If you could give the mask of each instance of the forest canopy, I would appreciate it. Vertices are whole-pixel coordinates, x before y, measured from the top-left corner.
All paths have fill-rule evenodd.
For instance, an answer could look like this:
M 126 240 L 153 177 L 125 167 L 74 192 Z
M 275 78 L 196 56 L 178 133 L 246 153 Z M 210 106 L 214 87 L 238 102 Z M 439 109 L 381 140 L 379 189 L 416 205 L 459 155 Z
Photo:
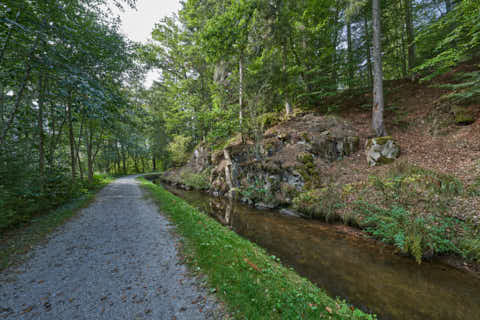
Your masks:
M 375 96 L 384 93 L 373 82 L 401 79 L 428 82 L 467 61 L 476 67 L 480 43 L 480 4 L 473 0 L 300 0 L 185 0 L 178 14 L 164 18 L 154 26 L 151 41 L 146 45 L 134 43 L 121 34 L 118 18 L 105 8 L 106 0 L 7 0 L 0 3 L 0 208 L 0 228 L 26 220 L 37 212 L 51 208 L 79 195 L 95 183 L 95 173 L 124 174 L 162 169 L 183 164 L 194 146 L 206 141 L 212 148 L 220 148 L 231 138 L 239 134 L 243 139 L 258 139 L 269 124 L 298 110 L 315 108 L 325 114 L 335 112 L 338 107 L 330 98 L 347 92 L 361 94 L 377 87 Z M 441 84 L 452 89 L 450 97 L 460 103 L 478 101 L 480 74 L 477 67 L 457 74 L 455 81 Z M 149 68 L 159 70 L 159 78 L 149 90 L 143 87 L 144 75 Z M 117 1 L 117 6 L 135 6 L 135 1 Z M 375 127 L 376 135 L 384 135 L 384 128 Z M 381 116 L 384 109 L 375 109 Z

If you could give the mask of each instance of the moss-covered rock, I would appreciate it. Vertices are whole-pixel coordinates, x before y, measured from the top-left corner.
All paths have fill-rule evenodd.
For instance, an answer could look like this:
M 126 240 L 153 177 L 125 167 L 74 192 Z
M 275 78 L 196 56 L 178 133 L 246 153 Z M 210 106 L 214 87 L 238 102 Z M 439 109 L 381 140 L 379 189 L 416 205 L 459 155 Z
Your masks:
M 462 106 L 454 106 L 453 108 L 452 106 L 452 111 L 455 117 L 455 123 L 458 125 L 469 125 L 475 122 L 475 118 L 474 114 L 471 110 L 466 107 Z
M 395 159 L 399 157 L 400 153 L 400 148 L 393 138 L 394 137 L 388 136 L 383 137 L 379 137 L 367 140 L 365 150 L 368 164 L 371 166 L 374 166 L 392 163 Z

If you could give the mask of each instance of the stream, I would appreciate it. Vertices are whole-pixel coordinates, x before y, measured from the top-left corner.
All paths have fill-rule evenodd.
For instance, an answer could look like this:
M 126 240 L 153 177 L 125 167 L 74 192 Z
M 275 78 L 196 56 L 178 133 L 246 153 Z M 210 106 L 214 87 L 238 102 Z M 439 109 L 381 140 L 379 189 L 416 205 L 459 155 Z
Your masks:
M 338 296 L 367 312 L 376 313 L 381 320 L 480 320 L 480 280 L 470 273 L 454 268 L 435 260 L 418 265 L 413 259 L 395 254 L 392 248 L 344 231 L 348 229 L 340 225 L 335 226 L 316 221 L 283 215 L 274 211 L 258 210 L 224 198 L 217 198 L 195 191 L 186 191 L 167 186 L 163 187 L 211 216 L 243 237 L 249 239 L 281 259 L 283 264 L 294 269 L 301 275 L 325 290 L 332 297 Z

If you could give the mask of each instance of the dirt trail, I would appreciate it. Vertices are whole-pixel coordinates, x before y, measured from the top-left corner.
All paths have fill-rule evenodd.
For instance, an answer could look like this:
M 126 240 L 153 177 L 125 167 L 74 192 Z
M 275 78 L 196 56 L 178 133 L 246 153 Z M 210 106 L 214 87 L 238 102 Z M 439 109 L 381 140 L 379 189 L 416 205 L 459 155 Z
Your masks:
M 145 199 L 133 176 L 116 180 L 99 193 L 94 203 L 80 212 L 78 217 L 65 225 L 52 235 L 47 244 L 33 249 L 26 263 L 14 269 L 0 273 L 0 319 L 179 319 L 215 319 L 219 309 L 218 303 L 196 284 L 200 281 L 187 277 L 187 270 L 179 261 L 176 248 L 177 240 L 167 219 L 160 214 L 154 204 Z

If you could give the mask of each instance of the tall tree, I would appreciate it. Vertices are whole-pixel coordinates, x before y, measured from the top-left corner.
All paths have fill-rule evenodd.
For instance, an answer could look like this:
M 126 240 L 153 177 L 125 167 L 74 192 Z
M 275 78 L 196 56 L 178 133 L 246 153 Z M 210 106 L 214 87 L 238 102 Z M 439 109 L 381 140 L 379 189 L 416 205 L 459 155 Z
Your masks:
M 381 37 L 382 33 L 381 26 L 381 11 L 380 0 L 372 0 L 372 10 L 373 32 L 373 62 L 374 76 L 373 97 L 372 120 L 372 127 L 378 137 L 386 135 L 383 118 L 384 108 L 383 76 L 382 57 L 382 52 Z
M 415 51 L 414 34 L 414 30 L 412 12 L 412 0 L 404 0 L 405 18 L 405 23 L 407 39 L 408 55 L 408 71 L 412 77 L 412 70 L 415 66 Z

